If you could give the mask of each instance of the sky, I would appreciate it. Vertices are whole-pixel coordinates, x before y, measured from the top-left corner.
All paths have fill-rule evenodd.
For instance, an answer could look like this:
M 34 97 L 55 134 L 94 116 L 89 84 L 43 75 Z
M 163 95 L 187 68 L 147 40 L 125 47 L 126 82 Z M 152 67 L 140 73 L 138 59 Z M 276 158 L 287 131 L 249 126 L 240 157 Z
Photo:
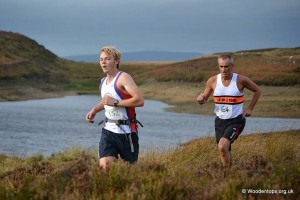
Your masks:
M 116 47 L 122 52 L 145 51 L 149 50 L 183 52 L 197 52 L 207 54 L 221 52 L 229 52 L 254 49 L 280 47 L 300 47 L 300 0 L 295 0 L 0 0 L 0 30 L 15 32 L 22 34 L 35 40 L 60 57 L 90 54 L 97 54 L 102 46 L 111 45 Z

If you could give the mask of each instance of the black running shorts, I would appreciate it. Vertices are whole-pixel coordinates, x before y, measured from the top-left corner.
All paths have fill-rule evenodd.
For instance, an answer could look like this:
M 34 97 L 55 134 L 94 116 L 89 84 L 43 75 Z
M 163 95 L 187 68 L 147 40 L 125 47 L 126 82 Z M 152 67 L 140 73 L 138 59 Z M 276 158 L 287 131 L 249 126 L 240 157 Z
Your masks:
M 240 115 L 235 118 L 229 119 L 221 119 L 218 117 L 215 118 L 215 126 L 216 142 L 219 143 L 219 142 L 222 137 L 226 138 L 232 143 L 235 141 L 242 132 L 244 128 L 246 123 L 246 119 L 242 117 L 244 116 L 242 115 Z
M 102 131 L 101 139 L 99 143 L 99 158 L 110 156 L 118 158 L 118 154 L 124 160 L 129 162 L 132 163 L 137 162 L 138 158 L 139 150 L 139 139 L 137 134 L 136 133 L 126 134 L 117 134 L 103 128 Z M 133 145 L 134 149 L 134 152 L 131 151 L 131 147 L 129 137 L 131 135 Z

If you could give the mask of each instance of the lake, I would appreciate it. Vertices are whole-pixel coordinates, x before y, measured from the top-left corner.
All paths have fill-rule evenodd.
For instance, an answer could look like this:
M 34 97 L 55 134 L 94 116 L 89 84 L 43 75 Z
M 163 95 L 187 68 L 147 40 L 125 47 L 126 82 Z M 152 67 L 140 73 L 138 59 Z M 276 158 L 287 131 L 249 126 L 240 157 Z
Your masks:
M 47 156 L 74 147 L 78 147 L 93 150 L 97 149 L 99 140 L 101 135 L 101 130 L 97 123 L 91 124 L 85 120 L 86 113 L 95 105 L 100 101 L 100 97 L 92 95 L 84 95 L 80 96 L 67 96 L 62 98 L 58 98 L 12 102 L 0 102 L 0 154 L 3 154 L 22 157 L 40 154 Z M 182 143 L 186 142 L 192 139 L 214 135 L 214 116 L 195 115 L 166 112 L 165 110 L 169 105 L 156 101 L 146 100 L 144 107 L 136 109 L 137 113 L 137 118 L 143 123 L 144 127 L 139 129 L 140 145 L 141 152 L 146 152 L 150 150 L 166 150 L 171 149 Z M 242 134 L 257 133 L 288 130 L 295 129 L 300 129 L 300 119 L 262 118 L 247 118 L 247 124 Z M 95 121 L 98 122 L 104 118 L 104 112 L 102 111 L 96 116 Z

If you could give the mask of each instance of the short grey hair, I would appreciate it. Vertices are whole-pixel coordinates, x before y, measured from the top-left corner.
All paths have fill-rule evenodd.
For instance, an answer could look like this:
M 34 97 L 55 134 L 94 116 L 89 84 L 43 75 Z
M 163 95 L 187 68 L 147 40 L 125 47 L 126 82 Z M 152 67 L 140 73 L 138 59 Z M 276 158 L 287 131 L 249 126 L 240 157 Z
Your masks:
M 223 54 L 218 57 L 218 62 L 221 58 L 223 60 L 228 59 L 230 64 L 233 64 L 233 57 L 231 55 L 227 54 Z

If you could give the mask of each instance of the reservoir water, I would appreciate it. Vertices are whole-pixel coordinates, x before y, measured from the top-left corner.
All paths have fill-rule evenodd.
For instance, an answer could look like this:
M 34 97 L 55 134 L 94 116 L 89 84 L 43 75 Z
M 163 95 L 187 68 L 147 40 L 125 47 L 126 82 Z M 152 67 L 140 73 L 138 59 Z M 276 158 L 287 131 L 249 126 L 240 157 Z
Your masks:
M 97 149 L 99 140 L 101 135 L 101 130 L 97 123 L 91 124 L 85 121 L 85 114 L 95 105 L 100 101 L 100 96 L 84 95 L 82 96 L 70 96 L 59 98 L 13 102 L 0 102 L 0 154 L 3 154 L 22 157 L 40 154 L 47 156 L 74 147 L 78 147 L 93 150 Z M 164 109 L 170 106 L 158 101 L 145 100 L 145 106 L 141 108 L 137 108 L 137 118 L 143 123 L 144 127 L 139 129 L 140 146 L 141 152 L 145 152 L 149 150 L 166 150 L 171 149 L 180 144 L 196 138 L 210 136 L 214 136 L 214 116 L 195 115 L 166 112 Z M 258 133 L 296 129 L 300 129 L 300 119 L 262 118 L 247 118 L 247 124 L 242 134 Z M 104 118 L 104 112 L 99 112 L 95 119 L 96 123 Z

